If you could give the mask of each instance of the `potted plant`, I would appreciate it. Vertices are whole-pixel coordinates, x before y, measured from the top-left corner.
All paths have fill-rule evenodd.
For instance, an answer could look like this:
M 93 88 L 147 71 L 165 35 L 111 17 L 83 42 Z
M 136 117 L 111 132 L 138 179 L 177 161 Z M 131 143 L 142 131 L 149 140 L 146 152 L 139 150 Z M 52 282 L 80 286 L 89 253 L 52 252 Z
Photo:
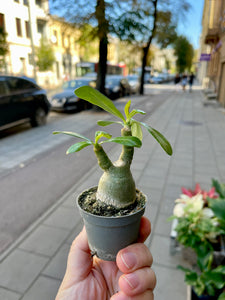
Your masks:
M 196 271 L 180 266 L 178 268 L 185 272 L 185 282 L 191 286 L 191 300 L 225 300 L 225 290 L 224 292 L 225 285 L 225 266 L 219 266 L 216 268 L 211 268 L 210 263 L 209 263 L 208 267 L 201 271 L 200 270 Z
M 217 181 L 213 181 L 214 185 L 212 189 L 208 192 L 202 190 L 198 184 L 194 191 L 189 190 L 182 188 L 183 193 L 180 198 L 175 201 L 174 213 L 171 219 L 177 219 L 177 224 L 175 230 L 177 234 L 176 238 L 180 244 L 184 247 L 184 250 L 189 249 L 184 255 L 191 265 L 191 269 L 180 267 L 179 268 L 185 272 L 185 280 L 187 284 L 192 286 L 192 300 L 197 299 L 225 299 L 225 293 L 221 293 L 225 286 L 224 246 L 225 222 L 225 203 L 224 199 L 218 197 L 214 192 L 224 191 Z M 193 252 L 190 255 L 190 250 Z
M 139 148 L 142 144 L 142 126 L 146 128 L 150 134 L 154 137 L 168 154 L 172 156 L 172 149 L 170 144 L 163 135 L 153 128 L 148 125 L 133 118 L 136 114 L 146 114 L 142 111 L 137 109 L 130 110 L 131 101 L 128 101 L 124 109 L 124 115 L 117 109 L 112 101 L 98 91 L 88 86 L 84 86 L 75 90 L 75 94 L 79 97 L 104 110 L 120 120 L 118 121 L 98 121 L 98 125 L 103 126 L 107 126 L 113 124 L 118 124 L 122 126 L 121 132 L 121 136 L 113 137 L 108 133 L 104 131 L 96 131 L 94 141 L 77 133 L 61 131 L 54 132 L 54 134 L 63 133 L 83 140 L 71 146 L 66 153 L 74 153 L 88 146 L 92 146 L 100 167 L 103 171 L 97 187 L 92 187 L 82 193 L 77 199 L 77 203 L 86 228 L 90 248 L 93 255 L 105 260 L 115 260 L 117 252 L 121 249 L 132 243 L 137 241 L 141 216 L 143 215 L 146 201 L 146 196 L 136 188 L 135 183 L 130 168 L 132 161 L 135 147 Z M 102 143 L 114 142 L 122 145 L 122 150 L 118 160 L 113 163 L 103 149 Z

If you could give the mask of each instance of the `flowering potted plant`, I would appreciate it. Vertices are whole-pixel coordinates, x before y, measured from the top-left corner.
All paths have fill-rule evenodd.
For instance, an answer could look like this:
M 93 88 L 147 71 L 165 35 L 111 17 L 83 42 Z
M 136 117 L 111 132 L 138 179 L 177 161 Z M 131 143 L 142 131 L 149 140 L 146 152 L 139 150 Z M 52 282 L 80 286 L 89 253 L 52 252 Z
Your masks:
M 170 144 L 163 135 L 153 128 L 146 124 L 133 119 L 136 114 L 146 114 L 142 111 L 137 109 L 130 110 L 131 100 L 125 106 L 123 114 L 116 108 L 112 101 L 98 91 L 88 86 L 84 86 L 75 90 L 75 94 L 80 98 L 85 100 L 99 107 L 120 120 L 118 121 L 98 121 L 98 125 L 103 126 L 114 124 L 122 125 L 121 136 L 113 137 L 108 133 L 104 131 L 96 131 L 94 140 L 73 132 L 58 131 L 53 134 L 63 133 L 83 140 L 71 146 L 66 153 L 74 153 L 88 146 L 92 146 L 100 167 L 103 171 L 97 187 L 93 187 L 83 192 L 78 198 L 77 203 L 86 228 L 90 248 L 93 255 L 105 260 L 115 260 L 118 251 L 137 240 L 139 231 L 140 219 L 144 212 L 146 197 L 143 193 L 136 188 L 134 180 L 130 170 L 134 152 L 134 147 L 140 148 L 142 144 L 142 127 L 146 128 L 150 134 L 154 137 L 168 154 L 172 156 L 172 149 Z M 118 160 L 113 163 L 104 150 L 102 145 L 109 142 L 114 142 L 122 145 L 122 151 Z
M 206 299 L 208 298 L 200 298 L 207 295 L 211 299 L 224 299 L 225 293 L 220 294 L 225 286 L 224 250 L 223 239 L 225 232 L 225 200 L 217 197 L 219 196 L 214 193 L 223 190 L 217 181 L 213 181 L 214 186 L 209 192 L 203 191 L 198 184 L 194 191 L 189 190 L 182 188 L 183 193 L 180 198 L 175 201 L 174 213 L 171 219 L 177 220 L 177 225 L 175 229 L 178 242 L 186 249 L 191 249 L 195 257 L 188 255 L 189 261 L 192 265 L 192 269 L 180 267 L 185 273 L 185 281 L 193 287 L 192 299 Z M 220 249 L 217 248 L 219 244 Z

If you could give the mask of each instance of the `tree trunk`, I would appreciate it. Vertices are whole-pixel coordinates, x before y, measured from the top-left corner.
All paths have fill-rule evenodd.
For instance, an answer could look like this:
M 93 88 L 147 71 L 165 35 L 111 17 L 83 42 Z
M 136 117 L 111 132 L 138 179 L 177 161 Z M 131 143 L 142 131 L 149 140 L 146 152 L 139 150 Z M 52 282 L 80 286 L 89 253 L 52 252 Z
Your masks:
M 108 40 L 107 36 L 108 32 L 108 23 L 105 16 L 105 1 L 103 0 L 97 0 L 96 9 L 96 17 L 98 21 L 98 27 L 99 47 L 99 58 L 97 76 L 97 80 L 96 87 L 100 92 L 104 94 L 105 90 L 105 79 L 107 67 L 107 52 Z
M 149 49 L 151 45 L 152 40 L 155 34 L 156 28 L 157 9 L 157 4 L 158 0 L 152 0 L 152 1 L 154 8 L 153 19 L 154 19 L 153 23 L 153 27 L 151 32 L 151 36 L 150 36 L 146 46 L 144 47 L 143 48 L 142 68 L 141 73 L 141 82 L 139 91 L 140 95 L 144 95 L 144 85 L 145 69 L 147 61 L 147 57 Z
M 99 41 L 99 60 L 98 64 L 97 81 L 97 85 L 96 83 L 97 88 L 101 93 L 105 94 L 105 79 L 107 67 L 107 44 L 108 46 L 107 36 Z

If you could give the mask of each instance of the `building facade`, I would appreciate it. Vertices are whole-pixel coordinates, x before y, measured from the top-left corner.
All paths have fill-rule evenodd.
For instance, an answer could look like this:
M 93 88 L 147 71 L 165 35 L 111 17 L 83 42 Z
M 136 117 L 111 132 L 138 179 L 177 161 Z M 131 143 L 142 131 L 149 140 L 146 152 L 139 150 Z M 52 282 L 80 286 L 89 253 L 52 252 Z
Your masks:
M 0 11 L 0 25 L 2 25 L 7 35 L 8 49 L 8 53 L 6 57 L 5 73 L 12 74 L 25 75 L 31 77 L 35 77 L 33 63 L 33 55 L 32 48 L 34 49 L 39 46 L 39 42 L 42 37 L 47 37 L 47 27 L 49 7 L 48 6 L 48 1 L 38 0 L 9 0 L 7 1 L 1 0 Z
M 225 0 L 205 0 L 204 7 L 202 22 L 201 49 L 201 57 L 203 57 L 203 54 L 209 54 L 209 56 L 205 56 L 200 63 L 200 79 L 204 87 L 212 88 L 217 93 L 217 97 L 222 106 L 225 106 Z

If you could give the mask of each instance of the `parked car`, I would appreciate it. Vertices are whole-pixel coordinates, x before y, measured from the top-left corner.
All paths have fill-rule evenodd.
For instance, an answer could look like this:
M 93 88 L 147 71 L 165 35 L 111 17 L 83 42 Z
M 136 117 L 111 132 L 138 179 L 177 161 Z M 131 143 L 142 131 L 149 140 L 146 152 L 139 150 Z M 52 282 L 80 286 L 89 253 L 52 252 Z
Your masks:
M 74 90 L 79 87 L 87 85 L 89 85 L 92 80 L 91 78 L 85 78 L 83 77 L 79 79 L 76 79 L 64 82 L 63 86 L 62 87 L 62 92 L 53 95 L 50 100 L 51 105 L 51 109 L 54 111 L 64 112 L 75 111 L 80 111 L 86 109 L 91 107 L 89 106 L 87 102 L 80 99 L 74 94 Z
M 157 75 L 159 76 L 152 76 L 150 79 L 150 83 L 155 84 L 160 84 L 164 82 L 164 80 L 163 76 Z
M 107 95 L 110 99 L 114 100 L 118 98 L 126 96 L 131 94 L 131 88 L 129 83 L 126 77 L 118 75 L 107 75 L 106 78 L 105 87 L 106 97 Z
M 138 93 L 140 85 L 140 79 L 138 75 L 127 75 L 126 77 L 129 83 L 131 89 L 131 93 L 134 94 Z
M 40 87 L 36 84 L 30 80 L 25 79 L 21 77 L 11 76 L 0 76 L 0 130 L 1 130 L 29 121 L 33 127 L 45 124 L 47 119 L 48 114 L 50 109 L 50 104 L 47 98 L 46 92 Z

